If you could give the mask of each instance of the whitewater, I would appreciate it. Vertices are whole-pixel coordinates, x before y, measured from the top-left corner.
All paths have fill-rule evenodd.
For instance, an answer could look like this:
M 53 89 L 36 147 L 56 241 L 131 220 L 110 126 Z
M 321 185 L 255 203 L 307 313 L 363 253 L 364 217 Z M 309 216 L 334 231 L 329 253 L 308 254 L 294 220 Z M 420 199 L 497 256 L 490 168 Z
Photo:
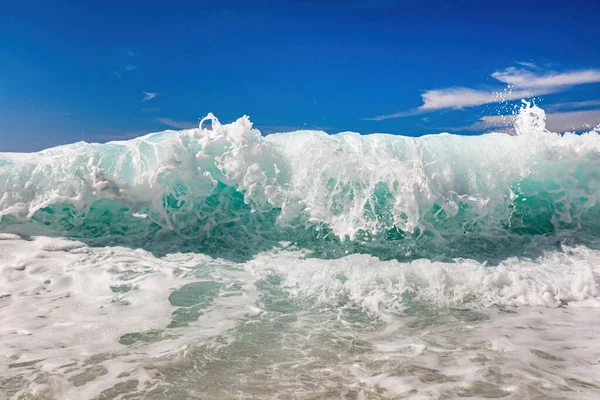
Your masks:
M 395 135 L 300 131 L 263 136 L 246 117 L 225 125 L 210 113 L 196 129 L 160 132 L 129 140 L 101 144 L 80 142 L 31 153 L 0 153 L 0 399 L 443 399 L 466 398 L 539 399 L 600 399 L 600 128 L 581 134 L 548 132 L 543 109 L 525 102 L 515 117 L 512 132 L 465 136 L 443 133 L 415 138 Z

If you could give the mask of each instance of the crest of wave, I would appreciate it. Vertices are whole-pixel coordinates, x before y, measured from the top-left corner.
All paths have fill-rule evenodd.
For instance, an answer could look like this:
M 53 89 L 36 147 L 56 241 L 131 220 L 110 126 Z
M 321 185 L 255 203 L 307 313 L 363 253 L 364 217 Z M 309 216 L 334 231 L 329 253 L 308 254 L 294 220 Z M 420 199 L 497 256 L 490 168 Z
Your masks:
M 454 236 L 482 232 L 491 233 L 513 227 L 529 228 L 527 215 L 549 229 L 580 228 L 584 214 L 594 207 L 600 190 L 600 140 L 598 132 L 557 134 L 546 130 L 543 109 L 525 103 L 516 118 L 515 136 L 497 133 L 468 137 L 443 133 L 415 138 L 384 134 L 362 135 L 350 132 L 331 135 L 317 131 L 302 131 L 264 136 L 253 127 L 247 116 L 224 126 L 210 113 L 196 129 L 155 133 L 128 141 L 99 144 L 80 142 L 29 154 L 0 153 L 0 217 L 10 215 L 24 221 L 57 205 L 68 205 L 70 219 L 84 225 L 94 205 L 119 204 L 121 208 L 112 212 L 138 216 L 185 237 L 209 237 L 232 227 L 256 232 L 258 225 L 268 224 L 258 230 L 310 229 L 345 240 L 371 240 L 379 234 L 394 238 L 429 236 L 444 240 Z M 202 128 L 206 121 L 211 121 L 212 129 Z

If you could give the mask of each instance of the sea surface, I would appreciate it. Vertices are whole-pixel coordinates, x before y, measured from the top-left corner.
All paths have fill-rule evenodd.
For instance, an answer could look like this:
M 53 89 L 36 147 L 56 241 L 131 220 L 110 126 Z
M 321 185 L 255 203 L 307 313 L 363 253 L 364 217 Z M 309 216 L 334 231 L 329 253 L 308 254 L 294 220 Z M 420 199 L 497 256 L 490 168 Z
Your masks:
M 545 129 L 543 109 L 524 103 L 511 132 L 466 136 L 443 133 L 416 138 L 393 135 L 303 131 L 263 136 L 246 117 L 224 126 L 210 113 L 197 129 L 161 132 L 126 141 L 97 144 L 81 142 L 32 153 L 0 153 L 0 399 L 461 399 L 600 399 L 600 134 L 598 129 L 582 134 L 549 132 Z

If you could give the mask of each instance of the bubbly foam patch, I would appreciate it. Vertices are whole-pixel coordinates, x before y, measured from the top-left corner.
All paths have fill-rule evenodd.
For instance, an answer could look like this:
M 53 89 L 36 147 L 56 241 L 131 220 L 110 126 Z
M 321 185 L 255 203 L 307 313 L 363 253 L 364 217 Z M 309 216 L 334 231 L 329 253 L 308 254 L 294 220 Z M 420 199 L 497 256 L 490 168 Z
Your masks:
M 511 257 L 493 267 L 474 260 L 456 258 L 452 263 L 420 259 L 410 262 L 382 261 L 372 256 L 362 254 L 352 255 L 335 260 L 324 260 L 306 257 L 300 252 L 267 253 L 248 263 L 248 268 L 261 277 L 275 274 L 282 277 L 284 286 L 294 295 L 316 297 L 323 301 L 336 303 L 341 298 L 347 298 L 377 314 L 384 314 L 399 309 L 407 295 L 441 306 L 463 305 L 480 306 L 530 306 L 557 307 L 567 304 L 571 306 L 600 308 L 600 252 L 584 246 L 569 247 L 565 245 L 559 250 L 547 250 L 537 259 Z
M 131 392 L 145 391 L 154 382 L 153 373 L 139 368 L 140 363 L 155 357 L 178 353 L 190 343 L 208 342 L 235 326 L 235 321 L 244 315 L 256 313 L 258 308 L 252 304 L 253 289 L 244 290 L 246 283 L 237 281 L 236 273 L 218 269 L 212 277 L 210 262 L 218 266 L 219 262 L 203 255 L 176 254 L 158 258 L 145 251 L 120 247 L 90 248 L 78 242 L 65 239 L 45 237 L 28 237 L 28 241 L 16 235 L 3 235 L 0 245 L 0 373 L 0 393 L 9 396 L 30 393 L 57 399 L 86 399 L 129 382 Z M 185 286 L 205 282 L 197 294 L 185 293 Z M 204 315 L 202 326 L 196 325 L 199 315 Z M 204 294 L 210 285 L 218 289 Z
M 492 268 L 473 260 L 433 261 L 424 259 L 411 262 L 383 261 L 368 255 L 351 255 L 335 260 L 308 258 L 302 251 L 272 250 L 258 255 L 251 261 L 239 263 L 192 253 L 176 253 L 158 257 L 146 251 L 119 247 L 92 248 L 67 239 L 6 234 L 0 242 L 0 358 L 0 393 L 9 397 L 34 394 L 59 399 L 111 396 L 188 398 L 193 392 L 211 393 L 212 398 L 234 398 L 245 393 L 260 398 L 300 391 L 328 396 L 338 393 L 383 398 L 416 394 L 430 398 L 446 395 L 476 396 L 564 392 L 566 398 L 593 398 L 600 375 L 597 369 L 600 354 L 595 350 L 593 321 L 600 304 L 599 251 L 577 246 L 550 251 L 537 259 L 510 259 Z M 316 377 L 298 382 L 297 373 Z M 213 381 L 230 388 L 224 391 L 210 385 Z M 274 383 L 270 390 L 264 387 L 265 379 Z

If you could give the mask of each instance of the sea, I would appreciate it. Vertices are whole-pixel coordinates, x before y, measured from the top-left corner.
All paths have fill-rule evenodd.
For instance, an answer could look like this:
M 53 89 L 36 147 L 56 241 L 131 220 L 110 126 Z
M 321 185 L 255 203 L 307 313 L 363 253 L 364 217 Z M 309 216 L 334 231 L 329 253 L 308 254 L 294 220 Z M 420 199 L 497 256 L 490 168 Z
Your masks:
M 33 153 L 0 153 L 0 400 L 98 399 L 600 399 L 600 129 L 581 134 L 548 132 L 543 109 L 526 103 L 515 116 L 511 132 L 466 136 L 444 133 L 415 137 L 395 135 L 301 131 L 262 136 L 247 116 L 225 125 L 210 113 L 195 129 L 154 133 L 126 141 L 69 144 Z

